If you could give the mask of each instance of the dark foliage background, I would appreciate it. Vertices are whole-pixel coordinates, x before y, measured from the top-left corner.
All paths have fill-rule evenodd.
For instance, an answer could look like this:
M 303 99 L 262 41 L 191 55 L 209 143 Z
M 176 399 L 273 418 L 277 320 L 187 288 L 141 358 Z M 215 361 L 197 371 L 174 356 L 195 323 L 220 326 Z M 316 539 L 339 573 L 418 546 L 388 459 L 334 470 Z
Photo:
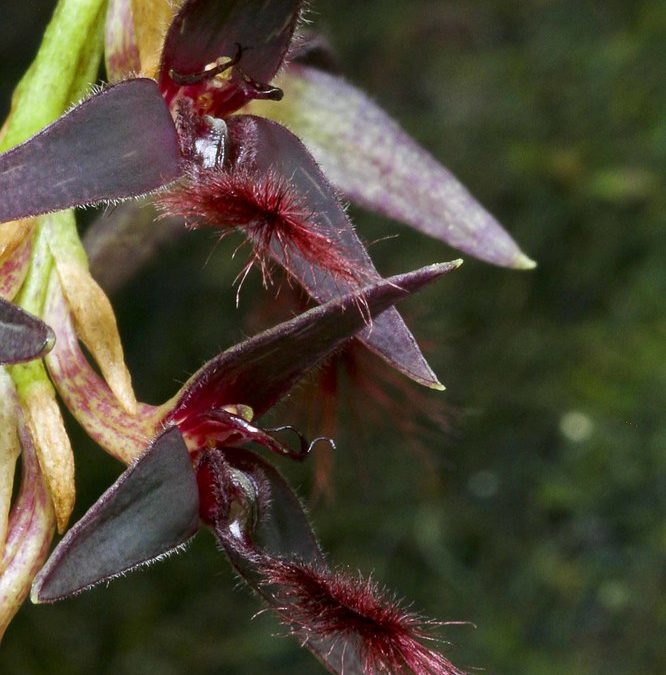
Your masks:
M 408 382 L 401 417 L 413 421 L 420 405 L 442 407 L 449 417 L 450 431 L 423 430 L 422 442 L 431 454 L 426 463 L 396 427 L 396 415 L 374 417 L 368 397 L 351 400 L 355 415 L 340 419 L 332 501 L 313 505 L 312 517 L 332 560 L 363 569 L 410 599 L 426 614 L 476 624 L 443 628 L 444 647 L 458 666 L 506 675 L 666 673 L 665 517 L 666 289 L 663 180 L 666 156 L 666 6 L 662 1 L 472 0 L 317 0 L 312 16 L 333 42 L 346 75 L 369 92 L 472 189 L 540 264 L 536 272 L 524 273 L 495 269 L 474 260 L 406 308 L 448 390 L 444 395 L 424 393 L 422 402 Z M 267 614 L 251 618 L 259 607 L 237 584 L 210 537 L 201 535 L 187 553 L 105 588 L 53 607 L 25 607 L 6 635 L 0 654 L 2 673 L 132 674 L 315 673 L 318 666 L 287 639 L 270 637 L 282 631 Z M 242 337 L 243 316 L 257 306 L 257 279 L 244 288 L 238 314 L 230 284 L 241 264 L 207 234 L 196 234 L 168 249 L 115 298 L 129 362 L 140 396 L 159 402 L 212 353 Z M 0 1 L 0 82 L 3 104 L 35 49 L 53 3 Z M 352 209 L 359 230 L 369 242 L 397 233 L 401 237 L 371 247 L 380 269 L 387 273 L 453 257 L 454 253 L 395 224 Z M 121 470 L 72 427 L 78 456 L 79 515 Z M 311 469 L 280 466 L 305 497 L 311 490 Z M 279 418 L 287 422 L 299 412 L 286 403 Z

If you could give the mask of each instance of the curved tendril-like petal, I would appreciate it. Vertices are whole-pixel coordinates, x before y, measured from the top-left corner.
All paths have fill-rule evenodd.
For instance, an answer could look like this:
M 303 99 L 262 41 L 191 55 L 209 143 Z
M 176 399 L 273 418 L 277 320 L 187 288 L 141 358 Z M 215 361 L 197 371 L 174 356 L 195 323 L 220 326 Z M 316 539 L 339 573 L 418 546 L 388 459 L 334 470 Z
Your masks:
M 168 184 L 180 176 L 180 152 L 176 129 L 155 81 L 138 77 L 110 87 L 84 101 L 31 139 L 0 156 L 0 222 L 105 201 L 141 195 Z
M 32 593 L 33 602 L 54 602 L 161 557 L 186 543 L 199 529 L 199 498 L 197 485 L 188 450 L 178 430 L 173 427 L 159 436 L 139 459 L 107 490 L 78 522 L 67 533 L 35 580 Z
M 292 38 L 303 0 L 230 0 L 223 2 L 216 0 L 187 0 L 171 24 L 165 39 L 160 70 L 160 85 L 167 88 L 170 84 L 169 74 L 171 70 L 183 75 L 200 72 L 209 64 L 222 57 L 233 57 L 240 45 L 242 56 L 239 66 L 245 75 L 261 84 L 268 84 L 279 70 Z
M 365 326 L 368 318 L 376 316 L 398 301 L 459 266 L 460 260 L 426 267 L 416 271 L 382 280 L 355 293 L 319 306 L 229 349 L 207 363 L 185 383 L 165 421 L 179 423 L 214 408 L 220 408 L 229 404 L 243 404 L 251 407 L 258 418 L 288 392 L 292 386 L 342 344 Z M 359 307 L 359 302 L 363 303 L 363 312 Z
M 109 0 L 105 26 L 105 62 L 107 76 L 110 82 L 117 82 L 141 72 L 141 63 L 136 39 L 132 9 L 132 0 Z
M 284 427 L 268 430 L 262 429 L 252 424 L 248 419 L 221 408 L 208 411 L 198 416 L 188 417 L 177 425 L 185 437 L 189 447 L 195 451 L 214 442 L 218 445 L 243 445 L 252 442 L 262 446 L 266 449 L 277 454 L 299 460 L 305 459 L 315 443 L 309 443 L 292 427 Z M 271 431 L 280 432 L 286 429 L 295 430 L 299 440 L 299 447 L 294 449 L 280 442 L 271 435 Z
M 0 638 L 28 594 L 32 580 L 46 558 L 55 529 L 55 517 L 50 496 L 40 469 L 35 450 L 29 433 L 19 416 L 19 434 L 23 450 L 21 487 L 10 516 L 8 534 L 4 554 L 0 559 Z
M 4 299 L 0 298 L 0 363 L 8 364 L 29 361 L 43 356 L 54 346 L 54 334 L 50 327 L 36 317 Z
M 492 215 L 485 210 L 455 177 L 412 139 L 383 111 L 363 93 L 341 78 L 310 67 L 292 64 L 277 83 L 285 92 L 284 100 L 278 106 L 267 102 L 253 102 L 248 110 L 270 117 L 287 125 L 303 140 L 333 185 L 354 202 L 411 226 L 473 256 L 497 265 L 530 270 L 534 265 Z
M 8 300 L 12 300 L 18 292 L 24 280 L 28 270 L 32 248 L 32 238 L 29 236 L 25 236 L 20 244 L 0 261 L 0 297 Z
M 129 415 L 120 404 L 103 379 L 93 370 L 80 348 L 57 277 L 51 277 L 45 308 L 45 316 L 53 326 L 57 337 L 56 346 L 45 360 L 50 374 L 59 393 L 70 411 L 93 439 L 113 456 L 123 462 L 128 463 L 137 458 L 160 427 L 161 413 L 159 409 L 144 403 L 138 403 L 137 415 Z
M 310 154 L 296 136 L 282 126 L 264 118 L 242 115 L 232 117 L 227 121 L 231 149 L 239 166 L 250 168 L 260 176 L 272 171 L 288 180 L 305 207 L 317 217 L 318 233 L 330 239 L 332 248 L 349 261 L 349 268 L 357 274 L 358 282 L 336 274 L 304 257 L 296 247 L 285 249 L 274 244 L 269 252 L 306 290 L 316 301 L 322 303 L 358 289 L 364 284 L 381 278 L 330 185 Z M 391 308 L 358 336 L 362 342 L 392 366 L 419 383 L 435 388 L 443 388 L 420 351 L 411 333 L 396 310 Z

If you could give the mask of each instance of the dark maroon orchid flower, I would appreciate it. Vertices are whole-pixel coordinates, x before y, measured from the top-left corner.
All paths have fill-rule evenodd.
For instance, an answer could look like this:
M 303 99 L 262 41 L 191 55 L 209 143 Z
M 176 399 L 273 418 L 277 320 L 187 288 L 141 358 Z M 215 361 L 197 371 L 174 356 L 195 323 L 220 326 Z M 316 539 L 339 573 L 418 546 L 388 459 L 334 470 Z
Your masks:
M 71 207 L 125 199 L 162 189 L 155 197 L 164 214 L 183 215 L 191 225 L 210 225 L 223 233 L 236 226 L 244 231 L 254 248 L 250 261 L 259 261 L 264 271 L 267 256 L 279 263 L 320 303 L 381 279 L 327 180 L 304 145 L 287 128 L 262 117 L 234 113 L 252 100 L 279 99 L 283 93 L 269 83 L 283 63 L 303 4 L 301 0 L 242 1 L 186 0 L 166 33 L 157 81 L 145 77 L 127 80 L 97 93 L 25 143 L 0 156 L 0 222 Z M 398 313 L 393 308 L 376 319 L 372 331 L 364 330 L 359 337 L 368 347 L 409 377 L 430 387 L 442 388 Z
M 144 453 L 65 536 L 34 582 L 32 598 L 37 602 L 54 602 L 168 553 L 188 541 L 202 525 L 210 528 L 237 571 L 277 614 L 281 622 L 334 673 L 459 673 L 446 659 L 426 646 L 432 625 L 385 597 L 373 582 L 354 578 L 328 567 L 301 504 L 279 473 L 266 461 L 243 447 L 251 441 L 280 454 L 302 459 L 313 446 L 299 437 L 301 447 L 292 451 L 254 423 L 302 377 L 364 326 L 367 318 L 380 315 L 396 302 L 458 266 L 457 262 L 430 267 L 378 282 L 364 289 L 362 299 L 355 293 L 326 303 L 222 353 L 191 378 L 162 419 L 163 430 Z

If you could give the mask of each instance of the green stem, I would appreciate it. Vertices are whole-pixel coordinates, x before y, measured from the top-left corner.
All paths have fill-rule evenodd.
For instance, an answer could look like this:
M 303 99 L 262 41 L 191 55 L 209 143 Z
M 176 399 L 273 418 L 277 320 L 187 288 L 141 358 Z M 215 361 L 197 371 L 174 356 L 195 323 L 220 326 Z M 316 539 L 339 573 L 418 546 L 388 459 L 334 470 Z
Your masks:
M 10 115 L 0 142 L 1 152 L 27 139 L 56 119 L 73 103 L 82 97 L 96 79 L 102 54 L 106 0 L 60 0 L 45 33 L 36 58 L 15 90 Z M 29 270 L 16 302 L 35 315 L 42 315 L 48 281 L 53 270 L 52 245 L 77 256 L 84 255 L 72 212 L 65 212 L 38 218 Z M 13 367 L 11 373 L 20 396 L 32 383 L 50 381 L 41 360 Z
M 14 92 L 10 115 L 0 145 L 0 151 L 4 151 L 26 140 L 58 117 L 73 103 L 83 96 L 97 76 L 103 47 L 103 34 L 106 0 L 60 0 L 45 33 L 36 57 Z

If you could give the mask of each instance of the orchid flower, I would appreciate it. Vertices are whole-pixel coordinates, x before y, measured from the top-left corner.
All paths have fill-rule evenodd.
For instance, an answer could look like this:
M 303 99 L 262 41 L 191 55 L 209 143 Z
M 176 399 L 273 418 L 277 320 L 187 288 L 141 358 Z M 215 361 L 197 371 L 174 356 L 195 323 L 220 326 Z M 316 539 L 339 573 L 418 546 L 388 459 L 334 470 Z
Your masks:
M 346 214 L 337 192 L 496 264 L 527 268 L 532 263 L 464 188 L 361 94 L 337 77 L 304 66 L 295 37 L 303 0 L 110 0 L 78 0 L 60 0 L 36 60 L 16 90 L 10 117 L 0 134 L 0 421 L 0 635 L 22 602 L 47 553 L 55 530 L 65 533 L 75 500 L 74 459 L 56 393 L 94 441 L 130 468 L 64 538 L 34 583 L 33 599 L 41 603 L 59 599 L 180 547 L 202 526 L 209 527 L 239 573 L 277 615 L 280 621 L 334 673 L 458 673 L 445 658 L 428 648 L 429 624 L 384 598 L 373 581 L 353 578 L 328 566 L 296 496 L 272 466 L 244 446 L 253 443 L 279 455 L 302 460 L 314 446 L 289 426 L 265 429 L 259 420 L 296 382 L 354 336 L 399 371 L 430 388 L 442 389 L 393 303 L 458 266 L 457 261 L 382 280 Z M 183 218 L 191 227 L 210 226 L 222 235 L 240 228 L 251 245 L 250 264 L 257 263 L 268 283 L 270 259 L 283 267 L 320 306 L 220 354 L 192 376 L 174 397 L 158 407 L 136 400 L 111 303 L 90 272 L 71 208 L 138 198 L 151 198 L 165 218 Z M 110 84 L 81 100 L 98 71 L 105 22 Z M 22 481 L 13 503 L 14 464 L 21 453 Z M 288 430 L 296 434 L 296 449 L 281 440 Z
M 283 126 L 260 116 L 234 113 L 253 100 L 280 99 L 283 92 L 269 83 L 283 64 L 301 11 L 302 1 L 276 2 L 187 0 L 171 20 L 164 38 L 156 80 L 144 77 L 130 78 L 95 94 L 28 141 L 0 156 L 0 189 L 5 195 L 0 207 L 0 222 L 70 207 L 126 199 L 168 187 L 154 197 L 164 213 L 185 216 L 192 225 L 211 225 L 223 233 L 234 227 L 242 228 L 255 250 L 250 260 L 275 259 L 320 303 L 380 278 L 329 183 L 304 145 Z M 427 387 L 442 388 L 395 309 L 376 320 L 374 327 L 360 336 L 367 346 L 399 370 Z
M 87 432 L 115 457 L 128 462 L 137 456 L 154 433 L 162 411 L 136 400 L 111 303 L 89 272 L 72 211 L 50 212 L 86 204 L 119 200 L 157 191 L 168 209 L 184 208 L 197 195 L 213 201 L 213 212 L 233 225 L 243 225 L 260 254 L 271 254 L 321 302 L 380 278 L 325 178 L 303 145 L 286 128 L 255 116 L 231 115 L 236 107 L 255 97 L 280 97 L 268 82 L 282 63 L 299 15 L 300 1 L 260 6 L 256 3 L 187 2 L 168 20 L 156 78 L 132 77 L 101 91 L 61 114 L 82 92 L 97 69 L 104 4 L 99 0 L 61 0 L 35 63 L 19 86 L 0 147 L 10 149 L 0 156 L 0 272 L 9 300 L 16 295 L 21 306 L 52 323 L 58 347 L 45 358 L 11 370 L 19 413 L 12 417 L 12 427 L 26 426 L 51 505 L 37 494 L 38 480 L 25 487 L 33 505 L 44 505 L 40 529 L 29 534 L 35 555 L 6 565 L 0 581 L 11 585 L 12 600 L 0 605 L 0 629 L 4 629 L 20 602 L 56 527 L 64 532 L 75 501 L 74 456 L 52 385 Z M 442 388 L 397 312 L 391 307 L 362 332 L 366 343 L 402 372 L 431 387 Z M 101 380 L 81 351 L 81 340 L 101 371 Z M 8 453 L 14 458 L 16 444 L 7 440 Z M 214 92 L 214 110 L 203 105 Z M 13 474 L 5 472 L 8 486 Z
M 202 525 L 208 526 L 240 575 L 263 599 L 301 644 L 311 650 L 333 673 L 459 673 L 458 669 L 422 642 L 430 637 L 429 623 L 384 597 L 373 582 L 352 577 L 329 568 L 297 498 L 272 465 L 243 447 L 252 441 L 280 455 L 303 459 L 313 446 L 298 435 L 299 447 L 292 451 L 271 435 L 288 428 L 262 430 L 255 422 L 282 398 L 297 381 L 365 325 L 367 318 L 359 309 L 359 295 L 351 294 L 306 312 L 227 351 L 206 364 L 153 419 L 158 435 L 146 450 L 66 535 L 34 582 L 32 596 L 35 602 L 54 602 L 162 556 L 185 544 Z M 363 289 L 363 304 L 370 316 L 377 316 L 397 301 L 460 265 L 458 261 L 426 268 L 379 282 Z
M 394 121 L 363 93 L 331 70 L 330 64 L 335 61 L 330 48 L 318 35 L 299 32 L 291 43 L 282 69 L 274 72 L 279 90 L 274 87 L 258 96 L 231 94 L 232 86 L 206 85 L 204 93 L 218 99 L 230 97 L 236 104 L 247 98 L 247 104 L 241 111 L 263 116 L 284 124 L 300 138 L 322 168 L 326 177 L 338 191 L 353 202 L 411 226 L 473 256 L 494 264 L 528 270 L 535 266 L 495 219 L 475 200 L 458 180 L 404 132 Z M 155 55 L 163 44 L 159 26 L 166 28 L 175 10 L 164 0 L 111 0 L 107 22 L 106 49 L 107 72 L 112 81 L 120 81 L 137 72 L 152 74 L 158 70 Z M 255 2 L 202 3 L 216 5 L 221 17 L 223 4 L 232 15 L 238 4 L 248 13 L 254 11 Z M 272 14 L 303 3 L 276 2 L 262 3 L 262 10 Z M 212 62 L 206 65 L 211 73 L 222 66 Z M 197 38 L 209 37 L 201 32 Z M 182 35 L 190 34 L 187 27 Z

